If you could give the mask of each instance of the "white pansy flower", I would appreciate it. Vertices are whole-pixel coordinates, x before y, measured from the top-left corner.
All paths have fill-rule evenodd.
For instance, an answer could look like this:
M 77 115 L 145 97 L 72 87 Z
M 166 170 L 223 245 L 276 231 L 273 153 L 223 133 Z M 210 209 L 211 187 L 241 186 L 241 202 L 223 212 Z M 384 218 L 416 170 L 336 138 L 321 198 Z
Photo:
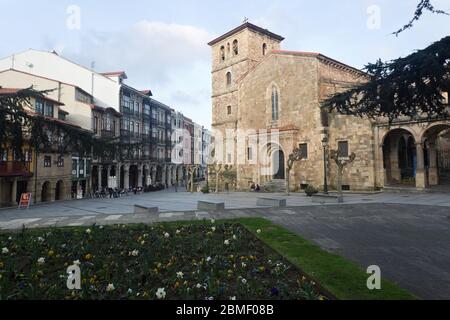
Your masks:
M 237 236 L 235 235 L 233 235 L 233 240 L 237 240 Z
M 229 240 L 225 240 L 224 243 L 227 247 L 228 246 L 230 245 L 230 241 Z
M 243 262 L 242 263 L 242 268 L 246 268 L 247 266 L 247 264 Z
M 41 265 L 45 264 L 45 258 L 42 257 L 38 259 L 37 262 L 40 266 Z
M 184 273 L 182 272 L 177 272 L 177 278 L 182 279 L 183 279 L 184 275 Z
M 259 234 L 262 232 L 261 229 L 259 229 L 256 231 L 258 235 Z
M 107 288 L 106 289 L 107 292 L 111 292 L 115 290 L 115 288 L 114 284 L 108 284 Z
M 2 253 L 4 254 L 8 254 L 9 253 L 9 249 L 5 247 L 3 248 L 2 249 Z
M 129 256 L 137 257 L 139 255 L 139 251 L 137 250 L 133 250 L 133 251 L 129 253 Z
M 247 284 L 247 280 L 244 278 L 242 278 L 241 282 L 243 283 L 241 284 L 245 284 L 243 285 Z
M 206 260 L 206 262 L 209 262 L 213 259 L 211 257 L 207 257 Z
M 212 227 L 211 229 L 214 233 L 216 231 L 216 227 Z
M 182 232 L 180 230 L 176 230 L 176 234 L 180 234 Z
M 156 297 L 161 300 L 161 299 L 165 299 L 166 295 L 165 289 L 163 288 L 159 288 L 156 293 Z
M 127 293 L 131 295 L 133 292 L 134 291 L 130 288 L 131 289 L 128 289 Z
M 92 230 L 91 232 L 91 229 L 87 229 L 86 232 L 87 234 L 91 234 Z
M 215 219 L 211 219 L 211 223 L 214 224 L 215 224 Z
M 234 296 L 232 297 L 228 298 L 233 301 L 236 300 L 236 296 Z
M 38 242 L 43 243 L 45 241 L 43 237 L 39 237 L 37 238 Z
M 170 234 L 169 233 L 165 233 L 164 236 L 166 239 L 170 238 Z

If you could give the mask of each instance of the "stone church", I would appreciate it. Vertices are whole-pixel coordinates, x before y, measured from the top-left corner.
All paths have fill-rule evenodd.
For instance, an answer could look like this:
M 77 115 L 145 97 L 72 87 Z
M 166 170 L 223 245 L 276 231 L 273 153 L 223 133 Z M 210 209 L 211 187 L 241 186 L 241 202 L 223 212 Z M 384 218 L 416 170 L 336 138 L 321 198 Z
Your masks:
M 331 188 L 336 187 L 337 165 L 330 158 L 331 150 L 335 150 L 342 159 L 348 158 L 354 152 L 356 159 L 344 169 L 343 190 L 374 190 L 391 186 L 426 188 L 448 183 L 450 168 L 449 154 L 450 122 L 448 118 L 440 118 L 435 121 L 418 119 L 414 121 L 400 120 L 393 124 L 387 124 L 383 119 L 373 120 L 338 114 L 321 108 L 321 103 L 327 96 L 367 80 L 367 75 L 357 69 L 319 53 L 280 50 L 284 37 L 247 22 L 208 43 L 212 49 L 212 96 L 213 130 L 216 162 L 232 165 L 237 177 L 237 189 L 248 190 L 254 182 L 268 189 L 279 190 L 285 187 L 287 159 L 296 147 L 301 150 L 305 158 L 295 163 L 290 175 L 290 185 L 293 190 L 305 189 L 309 184 L 320 189 L 324 188 L 326 178 Z

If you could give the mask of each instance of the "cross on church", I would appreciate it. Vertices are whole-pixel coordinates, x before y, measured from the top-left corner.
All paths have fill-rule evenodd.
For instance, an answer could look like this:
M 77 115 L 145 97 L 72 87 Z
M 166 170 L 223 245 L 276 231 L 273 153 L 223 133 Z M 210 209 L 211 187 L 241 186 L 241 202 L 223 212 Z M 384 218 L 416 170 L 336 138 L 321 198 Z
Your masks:
M 243 23 L 246 24 L 244 23 L 248 23 L 249 19 L 246 17 L 244 17 Z

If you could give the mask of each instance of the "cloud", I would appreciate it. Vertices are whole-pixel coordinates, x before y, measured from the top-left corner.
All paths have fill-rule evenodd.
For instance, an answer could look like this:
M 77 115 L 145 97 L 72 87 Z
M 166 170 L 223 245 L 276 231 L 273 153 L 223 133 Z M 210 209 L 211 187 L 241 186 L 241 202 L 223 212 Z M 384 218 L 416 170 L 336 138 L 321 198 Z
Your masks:
M 63 47 L 61 54 L 76 62 L 89 67 L 95 61 L 95 69 L 100 72 L 115 71 L 121 70 L 126 71 L 128 78 L 127 83 L 139 89 L 151 89 L 158 100 L 186 113 L 190 110 L 195 110 L 199 114 L 198 121 L 202 124 L 209 125 L 211 121 L 210 117 L 204 116 L 210 114 L 210 61 L 210 49 L 206 44 L 213 38 L 208 32 L 200 28 L 188 25 L 172 24 L 143 20 L 124 30 L 113 32 L 103 32 L 96 30 L 83 34 L 76 46 Z M 188 116 L 197 119 L 196 114 L 185 114 Z M 197 94 L 206 90 L 208 94 Z

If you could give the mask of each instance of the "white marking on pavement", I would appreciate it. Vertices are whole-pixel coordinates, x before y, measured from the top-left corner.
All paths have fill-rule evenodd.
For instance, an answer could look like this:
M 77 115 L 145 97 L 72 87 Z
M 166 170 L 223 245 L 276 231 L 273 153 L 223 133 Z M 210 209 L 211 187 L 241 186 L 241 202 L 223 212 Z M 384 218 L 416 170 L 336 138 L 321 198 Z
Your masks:
M 184 216 L 184 212 L 179 212 L 181 213 L 162 213 L 158 216 L 161 218 L 165 218 L 180 217 Z
M 113 221 L 118 220 L 124 215 L 111 215 L 107 217 L 103 220 L 109 221 Z
M 83 226 L 83 223 L 71 223 L 66 226 L 73 227 Z
M 0 228 L 5 229 L 16 229 L 21 228 L 24 224 L 26 227 L 26 225 L 42 220 L 41 218 L 38 218 L 34 219 L 16 219 L 9 221 L 4 222 L 0 222 Z

